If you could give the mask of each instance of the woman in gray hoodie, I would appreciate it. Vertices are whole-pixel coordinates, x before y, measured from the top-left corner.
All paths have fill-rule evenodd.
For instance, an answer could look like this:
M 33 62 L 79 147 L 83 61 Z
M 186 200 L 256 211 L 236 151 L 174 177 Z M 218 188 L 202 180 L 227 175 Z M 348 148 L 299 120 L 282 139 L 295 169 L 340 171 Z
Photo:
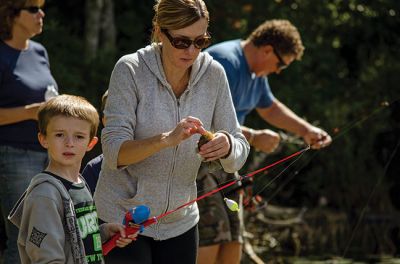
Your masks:
M 153 22 L 153 39 L 152 44 L 134 53 L 122 57 L 115 66 L 110 79 L 108 100 L 104 112 L 107 122 L 102 132 L 104 159 L 98 184 L 94 195 L 99 216 L 103 221 L 110 222 L 120 221 L 128 209 L 138 205 L 150 206 L 152 216 L 158 216 L 196 198 L 197 193 L 195 180 L 202 160 L 209 161 L 218 160 L 226 172 L 235 172 L 241 168 L 249 154 L 249 146 L 240 129 L 235 113 L 225 73 L 222 66 L 206 53 L 200 51 L 210 43 L 210 37 L 207 31 L 209 19 L 207 8 L 202 0 L 159 0 L 154 7 L 155 11 Z M 196 263 L 198 236 L 197 223 L 199 219 L 197 204 L 193 203 L 161 219 L 155 224 L 148 227 L 132 246 L 122 249 L 114 249 L 106 258 L 106 263 Z M 196 149 L 199 136 L 205 129 L 216 132 L 214 139 L 201 147 L 197 156 Z

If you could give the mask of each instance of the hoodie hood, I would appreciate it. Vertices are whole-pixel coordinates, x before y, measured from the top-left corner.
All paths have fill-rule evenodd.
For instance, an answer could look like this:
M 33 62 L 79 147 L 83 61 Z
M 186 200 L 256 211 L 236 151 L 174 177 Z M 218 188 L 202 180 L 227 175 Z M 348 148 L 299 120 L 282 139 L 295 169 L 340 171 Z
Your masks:
M 57 188 L 63 199 L 70 200 L 70 197 L 68 192 L 65 188 L 61 181 L 50 175 L 46 173 L 40 173 L 33 178 L 29 186 L 19 199 L 14 207 L 10 212 L 8 219 L 15 225 L 20 229 L 23 209 L 25 200 L 34 189 L 38 186 L 45 182 L 47 182 L 53 185 Z
M 154 43 L 137 51 L 139 59 L 143 60 L 145 64 L 149 69 L 160 81 L 164 86 L 170 87 L 167 81 L 163 68 L 161 56 L 162 45 Z M 192 65 L 191 74 L 189 81 L 188 89 L 196 85 L 196 84 L 207 70 L 213 60 L 211 56 L 208 53 L 200 52 L 198 56 Z

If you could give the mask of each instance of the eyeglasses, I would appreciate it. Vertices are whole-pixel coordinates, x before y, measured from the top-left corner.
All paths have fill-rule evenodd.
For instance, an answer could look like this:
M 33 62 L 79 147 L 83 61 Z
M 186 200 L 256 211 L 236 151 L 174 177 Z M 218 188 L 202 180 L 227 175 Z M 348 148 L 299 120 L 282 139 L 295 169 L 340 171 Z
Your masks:
M 27 6 L 29 7 L 24 7 L 19 10 L 25 10 L 30 13 L 33 14 L 37 14 L 41 9 L 41 7 L 37 6 Z
M 278 59 L 277 68 L 280 70 L 282 70 L 288 67 L 288 63 L 287 65 L 280 55 L 276 50 L 274 47 L 274 52 L 275 54 Z
M 169 40 L 172 46 L 178 49 L 186 49 L 190 47 L 193 44 L 195 48 L 200 49 L 201 49 L 205 48 L 209 46 L 211 42 L 211 38 L 208 32 L 207 31 L 206 36 L 197 37 L 196 39 L 192 40 L 187 38 L 179 37 L 172 37 L 168 32 L 166 29 L 161 29 L 161 30 L 166 36 Z

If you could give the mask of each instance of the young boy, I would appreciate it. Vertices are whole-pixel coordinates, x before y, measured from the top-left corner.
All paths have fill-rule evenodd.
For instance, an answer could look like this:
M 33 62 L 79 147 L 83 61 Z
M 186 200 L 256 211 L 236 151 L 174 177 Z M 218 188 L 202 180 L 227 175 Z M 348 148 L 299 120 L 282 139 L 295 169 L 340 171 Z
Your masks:
M 127 237 L 121 224 L 105 223 L 99 227 L 96 209 L 91 195 L 83 179 L 79 173 L 82 159 L 86 152 L 91 150 L 97 142 L 96 134 L 99 118 L 96 109 L 87 101 L 81 97 L 69 95 L 61 95 L 50 100 L 40 107 L 38 114 L 39 120 L 39 140 L 42 146 L 48 150 L 49 164 L 45 171 L 35 176 L 26 190 L 9 215 L 9 220 L 19 228 L 18 247 L 22 263 L 66 263 L 70 264 L 83 263 L 103 263 L 102 250 L 102 243 L 116 233 L 120 231 L 121 237 L 116 246 L 123 247 L 130 243 L 136 235 Z

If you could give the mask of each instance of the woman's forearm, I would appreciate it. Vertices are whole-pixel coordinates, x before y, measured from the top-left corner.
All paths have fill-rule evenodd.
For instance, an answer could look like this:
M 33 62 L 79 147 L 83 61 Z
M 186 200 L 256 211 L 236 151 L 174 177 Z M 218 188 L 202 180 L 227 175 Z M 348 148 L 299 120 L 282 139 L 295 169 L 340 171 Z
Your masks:
M 27 120 L 37 120 L 37 112 L 41 104 L 42 103 L 36 103 L 32 104 L 18 107 L 6 108 L 0 108 L 0 125 L 6 125 L 16 123 Z
M 167 137 L 168 133 L 164 133 L 148 138 L 140 140 L 129 140 L 124 142 L 121 146 L 118 154 L 118 158 L 117 165 L 120 166 L 125 166 L 139 162 L 156 153 L 165 148 L 169 147 L 170 145 L 168 142 Z

